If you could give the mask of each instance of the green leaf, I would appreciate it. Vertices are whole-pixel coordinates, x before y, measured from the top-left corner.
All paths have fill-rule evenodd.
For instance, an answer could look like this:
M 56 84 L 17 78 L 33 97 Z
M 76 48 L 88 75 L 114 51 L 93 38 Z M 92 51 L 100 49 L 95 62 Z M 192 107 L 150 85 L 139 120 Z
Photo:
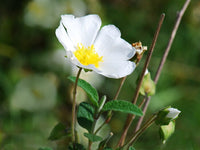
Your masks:
M 93 107 L 88 103 L 84 102 L 82 102 L 81 104 L 80 102 L 77 113 L 77 118 L 79 125 L 88 130 L 89 133 L 91 130 L 94 119 L 93 116 L 94 116 L 94 112 L 95 112 Z
M 78 82 L 78 86 L 79 86 L 84 89 L 84 90 L 87 94 L 93 104 L 98 107 L 98 103 L 99 97 L 96 89 L 87 82 L 85 80 L 79 79 Z M 67 78 L 69 79 L 69 80 L 75 83 L 76 79 L 76 77 L 71 76 Z
M 92 134 L 86 133 L 84 133 L 84 136 L 88 138 L 90 141 L 95 142 L 102 141 L 103 140 L 102 137 Z
M 60 139 L 63 137 L 68 135 L 69 137 L 70 133 L 69 135 L 70 131 L 68 130 L 66 130 L 66 126 L 61 123 L 58 123 L 53 129 L 50 134 L 49 138 L 48 139 L 52 141 Z
M 143 113 L 140 108 L 130 102 L 121 100 L 113 100 L 108 102 L 104 105 L 104 106 L 102 110 L 103 111 L 110 111 L 108 110 L 119 111 L 124 113 L 128 113 L 140 116 L 144 115 L 143 114 Z
M 134 150 L 136 149 L 132 146 L 130 146 L 128 150 Z
M 111 148 L 107 147 L 102 150 L 114 150 Z
M 54 150 L 51 148 L 45 147 L 44 148 L 40 148 L 37 150 Z
M 73 145 L 72 143 L 68 146 L 68 150 L 86 150 L 83 145 L 76 143 Z

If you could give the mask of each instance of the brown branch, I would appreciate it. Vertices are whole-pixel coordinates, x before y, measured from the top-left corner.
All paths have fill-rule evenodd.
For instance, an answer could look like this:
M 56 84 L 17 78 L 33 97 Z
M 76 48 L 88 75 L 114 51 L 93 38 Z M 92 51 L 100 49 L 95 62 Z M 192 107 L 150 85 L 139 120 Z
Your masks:
M 164 19 L 165 15 L 166 14 L 162 13 L 160 18 L 158 26 L 154 35 L 154 37 L 149 51 L 147 56 L 146 61 L 144 66 L 140 77 L 139 82 L 137 85 L 135 95 L 134 95 L 132 103 L 135 104 L 136 104 L 139 94 L 139 90 L 142 84 L 142 81 L 144 77 L 146 69 L 147 69 L 153 52 L 158 36 Z M 128 115 L 124 128 L 124 130 L 118 143 L 117 146 L 118 147 L 122 146 L 124 143 L 124 141 L 126 137 L 128 130 L 132 122 L 135 117 L 134 115 Z
M 139 82 L 137 86 L 136 91 L 134 97 L 132 101 L 133 104 L 136 104 L 139 94 L 140 86 L 141 88 L 143 77 L 144 79 L 145 72 L 148 67 L 153 51 L 158 37 L 163 21 L 165 16 L 164 12 L 162 15 L 161 13 L 161 15 L 157 29 L 154 35 L 154 36 L 150 49 L 148 53 L 147 58 L 145 62 L 145 64 L 143 68 L 142 73 L 140 77 Z
M 158 81 L 162 70 L 164 65 L 166 61 L 166 59 L 170 50 L 176 34 L 182 18 L 190 2 L 190 0 L 186 0 L 181 10 L 177 15 L 177 16 L 174 27 L 171 34 L 170 38 L 168 42 L 168 44 L 166 48 L 163 56 L 160 63 L 155 76 L 154 81 L 157 84 Z M 144 114 L 139 120 L 136 127 L 135 132 L 139 129 L 143 120 L 143 118 L 145 114 L 150 101 L 151 97 L 148 97 L 146 100 L 146 102 L 143 109 L 143 114 Z

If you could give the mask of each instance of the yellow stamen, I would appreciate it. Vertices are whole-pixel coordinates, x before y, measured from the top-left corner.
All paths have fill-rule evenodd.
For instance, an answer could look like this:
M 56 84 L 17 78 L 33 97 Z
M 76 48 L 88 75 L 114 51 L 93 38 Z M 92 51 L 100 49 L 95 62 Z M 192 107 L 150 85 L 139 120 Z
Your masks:
M 99 62 L 103 62 L 103 56 L 100 57 L 96 52 L 94 46 L 95 45 L 93 45 L 86 47 L 85 47 L 81 44 L 77 44 L 77 50 L 73 52 L 75 56 L 79 61 L 82 65 L 87 65 L 85 66 L 92 64 L 97 68 L 99 67 Z

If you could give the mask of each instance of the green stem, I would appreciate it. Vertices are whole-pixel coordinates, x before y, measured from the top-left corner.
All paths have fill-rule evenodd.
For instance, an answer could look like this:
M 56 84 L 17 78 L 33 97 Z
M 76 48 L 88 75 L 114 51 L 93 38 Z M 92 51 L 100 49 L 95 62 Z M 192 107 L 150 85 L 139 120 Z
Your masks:
M 97 134 L 95 133 L 94 132 L 95 128 L 98 118 L 99 117 L 95 118 L 94 116 L 94 121 L 92 125 L 91 132 L 91 134 Z M 88 150 L 91 150 L 91 147 L 93 142 L 89 140 L 88 145 Z M 99 114 L 96 115 L 99 116 Z M 96 110 L 96 112 L 97 112 L 97 111 Z
M 72 134 L 72 141 L 74 144 L 76 139 L 75 136 L 75 131 L 76 117 L 76 98 L 77 88 L 78 80 L 80 76 L 82 69 L 83 68 L 80 68 L 77 74 L 77 75 L 74 87 L 73 93 L 73 97 L 72 110 L 72 122 L 71 126 Z

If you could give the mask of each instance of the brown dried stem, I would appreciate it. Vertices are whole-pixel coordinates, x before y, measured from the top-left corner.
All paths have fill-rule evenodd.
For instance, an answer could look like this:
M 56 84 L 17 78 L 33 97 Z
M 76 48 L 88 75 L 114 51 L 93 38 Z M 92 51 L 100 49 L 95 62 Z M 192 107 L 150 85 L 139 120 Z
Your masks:
M 139 90 L 141 86 L 143 78 L 144 78 L 145 72 L 148 67 L 153 51 L 159 34 L 161 28 L 165 15 L 166 14 L 162 13 L 160 18 L 158 26 L 154 35 L 154 37 L 149 51 L 147 56 L 146 61 L 144 66 L 138 83 L 136 89 L 135 95 L 134 95 L 132 103 L 135 104 L 137 103 L 137 101 L 139 94 Z M 124 130 L 119 141 L 117 145 L 117 147 L 121 147 L 124 143 L 124 141 L 126 137 L 128 130 L 132 122 L 135 117 L 135 115 L 128 115 L 124 128 Z
M 166 59 L 170 50 L 176 34 L 182 18 L 190 2 L 190 0 L 186 0 L 181 10 L 177 13 L 177 17 L 175 22 L 174 27 L 171 34 L 170 38 L 168 42 L 168 44 L 166 48 L 163 56 L 161 60 L 155 76 L 154 81 L 156 85 L 158 81 L 162 70 L 164 65 L 166 61 Z M 152 97 L 148 97 L 146 100 L 143 110 L 143 114 L 144 114 L 139 120 L 136 127 L 135 132 L 140 128 L 142 122 L 147 109 L 149 104 L 149 102 L 151 98 Z

